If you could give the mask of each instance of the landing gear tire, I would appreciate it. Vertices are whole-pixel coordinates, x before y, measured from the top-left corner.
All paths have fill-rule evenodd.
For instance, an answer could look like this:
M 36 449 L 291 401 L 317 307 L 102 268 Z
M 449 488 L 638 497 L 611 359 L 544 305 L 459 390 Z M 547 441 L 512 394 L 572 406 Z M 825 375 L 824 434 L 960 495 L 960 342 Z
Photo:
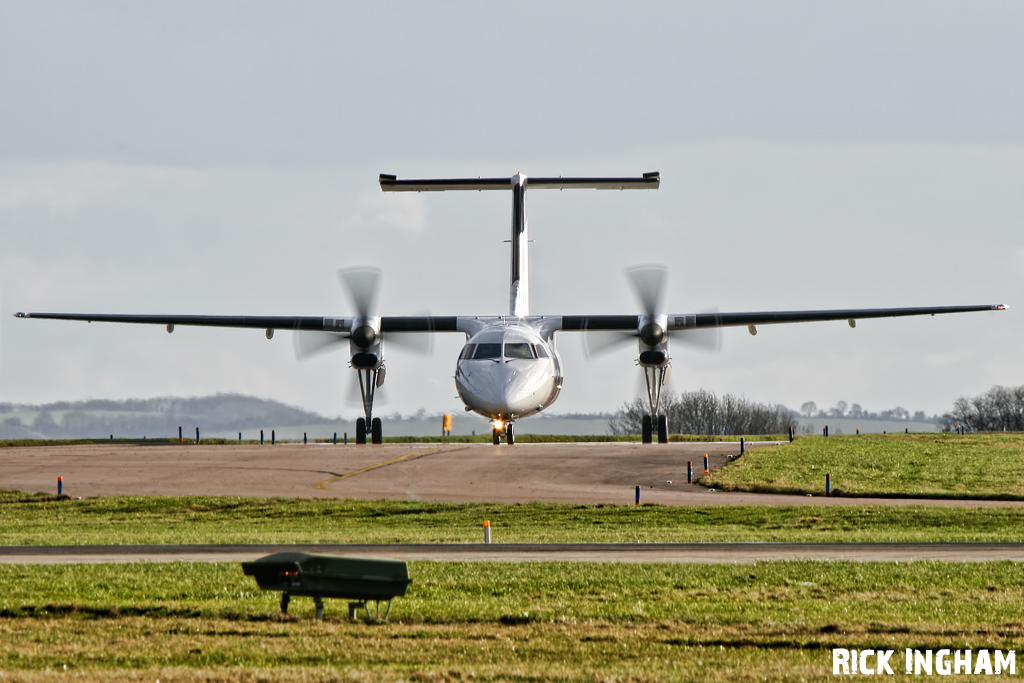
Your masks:
M 647 444 L 652 443 L 652 417 L 649 415 L 644 415 L 642 419 L 642 443 Z
M 514 431 L 513 424 L 510 423 L 505 425 L 506 443 L 509 445 L 514 445 L 515 442 L 514 437 Z
M 364 418 L 361 417 L 357 419 L 356 426 L 356 444 L 366 444 L 366 422 Z
M 492 427 L 492 444 L 496 446 L 500 444 L 500 433 L 498 429 Z
M 380 418 L 373 418 L 371 422 L 371 440 L 373 444 L 382 444 L 382 424 Z
M 668 432 L 667 415 L 659 415 L 658 418 L 657 428 L 658 434 L 658 443 L 663 444 L 668 443 Z

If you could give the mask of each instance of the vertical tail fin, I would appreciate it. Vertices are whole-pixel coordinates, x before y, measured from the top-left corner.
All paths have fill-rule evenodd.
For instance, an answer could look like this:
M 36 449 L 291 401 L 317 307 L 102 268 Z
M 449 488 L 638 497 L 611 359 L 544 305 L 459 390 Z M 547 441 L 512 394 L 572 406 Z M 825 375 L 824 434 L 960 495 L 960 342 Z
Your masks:
M 509 315 L 514 316 L 524 316 L 529 315 L 528 241 L 526 206 L 526 195 L 527 177 L 518 172 L 512 179 L 512 192 L 513 196 L 511 238 L 510 294 Z
M 378 179 L 383 192 L 405 191 L 500 190 L 511 189 L 513 193 L 510 286 L 510 316 L 524 316 L 529 314 L 528 257 L 528 239 L 526 205 L 526 190 L 527 186 L 542 189 L 657 189 L 660 185 L 660 173 L 650 172 L 638 177 L 554 177 L 529 178 L 519 172 L 510 178 L 405 179 L 398 179 L 395 175 L 381 174 Z

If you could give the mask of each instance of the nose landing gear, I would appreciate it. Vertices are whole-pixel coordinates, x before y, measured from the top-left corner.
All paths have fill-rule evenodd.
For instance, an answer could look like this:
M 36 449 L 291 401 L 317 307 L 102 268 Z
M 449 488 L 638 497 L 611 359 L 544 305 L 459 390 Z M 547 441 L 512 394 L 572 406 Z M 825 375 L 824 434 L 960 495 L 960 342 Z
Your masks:
M 507 444 L 510 445 L 514 445 L 515 441 L 514 434 L 514 423 L 510 422 L 506 422 L 501 430 L 496 427 L 492 427 L 492 445 L 500 445 L 501 437 L 504 436 Z

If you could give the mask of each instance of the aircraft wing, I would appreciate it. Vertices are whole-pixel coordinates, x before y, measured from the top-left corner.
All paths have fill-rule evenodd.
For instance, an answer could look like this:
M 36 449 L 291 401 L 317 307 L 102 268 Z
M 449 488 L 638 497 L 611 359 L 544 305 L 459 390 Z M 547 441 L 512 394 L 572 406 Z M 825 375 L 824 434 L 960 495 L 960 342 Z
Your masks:
M 668 329 L 675 330 L 789 323 L 945 314 L 1007 309 L 1003 304 L 985 305 L 867 309 L 746 312 L 721 312 L 668 315 Z M 25 318 L 144 324 L 295 330 L 349 331 L 356 319 L 351 317 L 283 316 L 247 316 L 65 313 L 19 312 L 14 317 Z M 381 332 L 461 332 L 457 316 L 383 316 L 381 320 Z M 568 331 L 603 330 L 636 330 L 639 322 L 638 315 L 563 315 L 557 329 Z
M 826 321 L 847 320 L 944 314 L 999 310 L 1003 310 L 1007 307 L 1001 304 L 985 305 L 865 309 L 849 309 L 794 311 L 747 312 L 729 313 L 719 312 L 669 316 L 669 329 L 707 328 Z
M 719 312 L 688 314 L 668 314 L 668 330 L 675 330 L 806 322 L 862 319 L 973 312 L 978 311 L 1005 310 L 1007 306 L 1000 304 L 986 305 L 861 309 L 747 312 Z M 602 330 L 636 330 L 639 322 L 639 315 L 592 315 L 588 316 L 563 316 L 560 329 L 569 331 Z
M 14 317 L 27 318 L 143 324 L 247 328 L 274 330 L 312 330 L 349 331 L 355 318 L 351 317 L 277 316 L 228 316 L 206 315 L 98 314 L 19 312 Z M 431 332 L 456 331 L 456 318 L 452 316 L 386 316 L 381 318 L 381 332 Z

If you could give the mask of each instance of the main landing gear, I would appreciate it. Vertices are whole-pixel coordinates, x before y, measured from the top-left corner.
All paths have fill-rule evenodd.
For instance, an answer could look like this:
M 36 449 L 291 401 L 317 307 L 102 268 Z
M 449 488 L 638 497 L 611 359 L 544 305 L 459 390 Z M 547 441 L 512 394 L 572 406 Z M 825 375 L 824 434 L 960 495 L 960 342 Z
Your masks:
M 362 369 L 357 370 L 359 378 L 359 386 L 365 417 L 358 418 L 356 422 L 356 444 L 367 444 L 367 426 L 369 423 L 371 444 L 382 444 L 382 424 L 380 418 L 371 417 L 375 390 L 383 384 L 384 374 L 383 365 L 378 368 Z
M 382 424 L 380 418 L 372 418 L 370 425 L 370 435 L 371 443 L 376 444 L 382 443 Z M 356 422 L 356 444 L 365 444 L 367 441 L 367 435 L 366 422 L 365 418 L 359 417 Z
M 667 416 L 659 413 L 660 405 L 660 396 L 668 368 L 664 367 L 643 367 L 648 394 L 650 413 L 642 417 L 642 443 L 653 443 L 654 432 L 657 432 L 658 444 L 668 443 L 668 429 Z
M 655 430 L 657 434 L 658 443 L 668 443 L 668 431 L 667 416 L 662 413 L 656 416 L 644 415 L 642 419 L 642 443 L 652 443 Z

